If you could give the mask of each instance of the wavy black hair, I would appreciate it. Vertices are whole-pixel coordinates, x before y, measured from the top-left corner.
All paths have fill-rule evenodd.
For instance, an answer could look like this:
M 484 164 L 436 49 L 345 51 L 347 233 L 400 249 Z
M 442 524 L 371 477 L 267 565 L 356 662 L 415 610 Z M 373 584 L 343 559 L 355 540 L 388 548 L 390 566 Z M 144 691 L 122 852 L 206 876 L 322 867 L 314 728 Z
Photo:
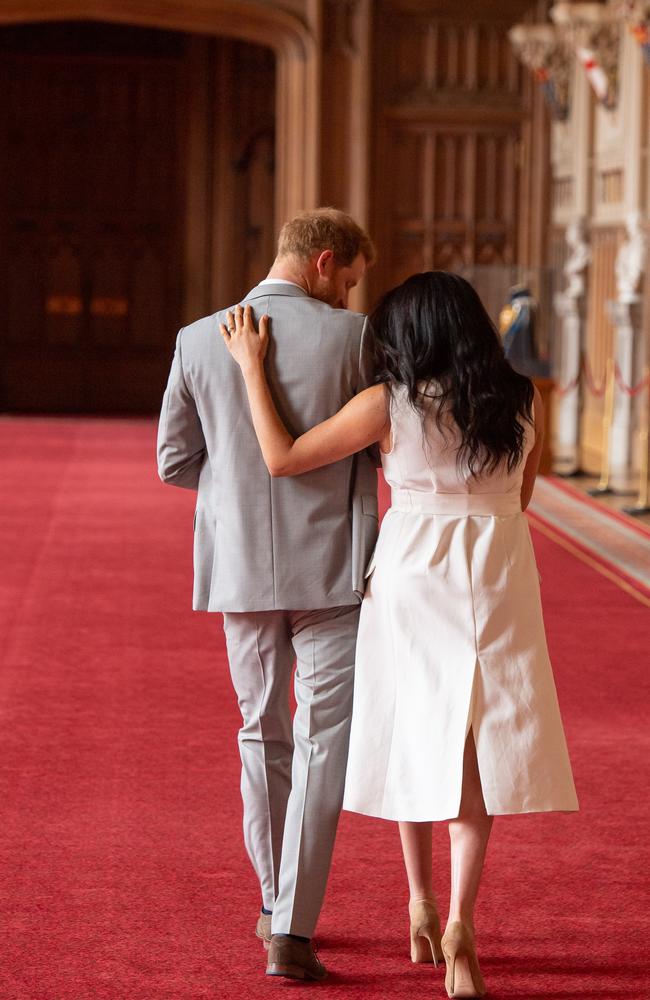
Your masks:
M 457 455 L 459 466 L 467 462 L 472 476 L 493 472 L 504 460 L 510 472 L 522 459 L 526 434 L 520 418 L 532 423 L 533 386 L 530 379 L 514 371 L 505 357 L 499 335 L 474 288 L 462 276 L 444 271 L 431 271 L 414 275 L 384 295 L 371 316 L 374 338 L 377 381 L 389 386 L 402 385 L 407 388 L 410 403 L 422 416 L 424 426 L 428 400 L 437 400 L 436 422 L 441 430 L 443 413 L 449 412 L 460 430 L 461 440 Z

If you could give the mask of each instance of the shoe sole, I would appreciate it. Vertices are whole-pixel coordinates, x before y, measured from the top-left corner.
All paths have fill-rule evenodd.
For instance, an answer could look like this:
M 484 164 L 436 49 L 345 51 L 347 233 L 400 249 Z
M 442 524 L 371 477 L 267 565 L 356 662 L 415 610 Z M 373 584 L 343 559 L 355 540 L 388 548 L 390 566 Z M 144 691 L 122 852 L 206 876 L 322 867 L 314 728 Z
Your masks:
M 317 976 L 310 973 L 301 966 L 293 965 L 286 966 L 275 963 L 268 966 L 265 975 L 277 977 L 282 977 L 295 980 L 302 980 L 309 979 L 316 982 L 322 981 L 327 977 L 327 973 L 321 976 Z

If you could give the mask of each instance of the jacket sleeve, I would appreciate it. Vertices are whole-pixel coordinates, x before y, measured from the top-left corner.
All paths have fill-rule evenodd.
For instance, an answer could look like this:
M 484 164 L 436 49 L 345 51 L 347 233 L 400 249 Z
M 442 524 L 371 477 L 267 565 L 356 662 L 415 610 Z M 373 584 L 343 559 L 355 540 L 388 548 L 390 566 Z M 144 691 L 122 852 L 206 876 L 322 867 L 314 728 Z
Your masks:
M 157 446 L 158 473 L 162 482 L 189 489 L 198 489 L 199 477 L 206 453 L 206 444 L 195 401 L 185 380 L 182 358 L 182 329 L 177 336 L 175 352 L 167 385 L 163 399 L 158 431 Z
M 375 368 L 373 342 L 373 332 L 368 318 L 366 316 L 363 326 L 360 339 L 359 352 L 357 394 L 375 383 Z

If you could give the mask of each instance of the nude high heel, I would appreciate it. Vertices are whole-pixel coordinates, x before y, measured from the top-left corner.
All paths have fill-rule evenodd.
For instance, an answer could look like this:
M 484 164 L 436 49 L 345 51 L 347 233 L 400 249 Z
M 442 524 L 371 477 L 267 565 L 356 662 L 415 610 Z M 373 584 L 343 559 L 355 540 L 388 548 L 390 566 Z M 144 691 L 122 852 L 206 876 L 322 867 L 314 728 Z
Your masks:
M 441 945 L 441 932 L 439 918 L 435 902 L 428 900 L 409 901 L 411 960 L 415 963 L 432 962 L 436 968 L 443 959 L 443 953 Z
M 485 996 L 486 986 L 481 973 L 476 952 L 473 934 L 462 922 L 452 922 L 448 926 L 442 939 L 442 948 L 446 964 L 445 987 L 450 998 L 472 998 Z

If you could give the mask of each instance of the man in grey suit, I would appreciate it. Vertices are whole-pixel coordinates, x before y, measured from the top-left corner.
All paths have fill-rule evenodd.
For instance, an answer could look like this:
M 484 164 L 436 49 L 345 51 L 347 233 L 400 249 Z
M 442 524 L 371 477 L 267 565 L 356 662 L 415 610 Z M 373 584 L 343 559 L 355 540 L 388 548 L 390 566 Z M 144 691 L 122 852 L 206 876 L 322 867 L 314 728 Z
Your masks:
M 244 382 L 218 331 L 227 309 L 181 329 L 162 406 L 158 439 L 159 474 L 164 482 L 198 491 L 194 540 L 194 609 L 223 612 L 230 671 L 244 722 L 239 733 L 245 844 L 261 886 L 262 910 L 255 931 L 269 949 L 267 974 L 321 980 L 327 973 L 313 951 L 311 940 L 324 896 L 343 793 L 352 702 L 354 652 L 365 567 L 375 543 L 377 531 L 376 469 L 366 452 L 294 478 L 271 478 L 263 461 L 251 421 Z M 331 415 L 372 381 L 368 323 L 364 316 L 347 310 L 348 295 L 375 257 L 369 236 L 348 216 L 333 209 L 320 209 L 291 219 L 281 230 L 277 256 L 267 278 L 245 297 L 257 319 L 266 312 L 271 318 L 271 343 L 266 363 L 272 391 L 282 417 L 295 437 Z M 294 658 L 297 709 L 292 724 L 288 694 Z

